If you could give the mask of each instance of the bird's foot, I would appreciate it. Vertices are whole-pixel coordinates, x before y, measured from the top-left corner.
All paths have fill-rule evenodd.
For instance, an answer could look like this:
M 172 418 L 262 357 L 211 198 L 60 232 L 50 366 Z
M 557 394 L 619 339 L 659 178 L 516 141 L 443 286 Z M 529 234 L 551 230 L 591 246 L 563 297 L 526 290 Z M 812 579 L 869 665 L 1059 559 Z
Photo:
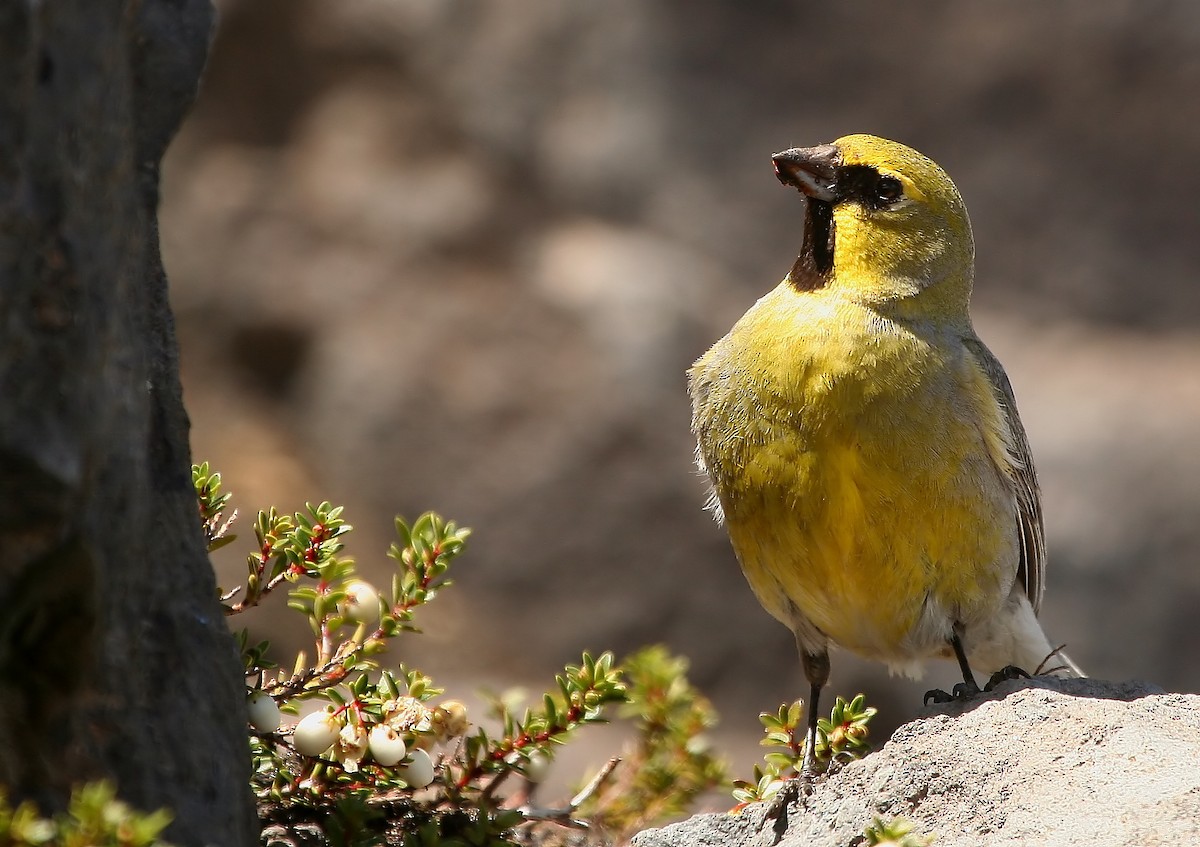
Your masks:
M 978 685 L 973 682 L 964 682 L 955 685 L 949 693 L 940 689 L 931 689 L 924 694 L 924 705 L 928 706 L 932 703 L 940 704 L 971 699 L 981 693 Z
M 762 824 L 764 828 L 768 821 L 778 822 L 782 820 L 786 826 L 786 809 L 802 796 L 806 796 L 811 793 L 811 783 L 802 775 L 798 774 L 784 781 L 766 808 Z
M 771 823 L 777 841 L 782 837 L 788 826 L 787 812 L 789 807 L 811 795 L 813 791 L 813 783 L 820 774 L 821 770 L 814 758 L 805 757 L 800 772 L 785 780 L 772 798 L 765 811 L 760 824 L 760 830 L 765 829 Z
M 1029 673 L 1022 669 L 1013 665 L 1009 665 L 992 674 L 987 684 L 985 685 L 984 690 L 989 692 L 1002 682 L 1013 679 L 1030 679 L 1031 677 Z

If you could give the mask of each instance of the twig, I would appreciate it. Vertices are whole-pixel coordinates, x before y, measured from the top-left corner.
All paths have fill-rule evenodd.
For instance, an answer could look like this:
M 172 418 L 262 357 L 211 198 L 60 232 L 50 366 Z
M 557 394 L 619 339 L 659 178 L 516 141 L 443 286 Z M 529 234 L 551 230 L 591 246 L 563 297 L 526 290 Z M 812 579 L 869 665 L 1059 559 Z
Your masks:
M 573 797 L 565 808 L 558 809 L 548 808 L 537 808 L 527 804 L 516 809 L 528 821 L 546 821 L 573 828 L 590 829 L 590 823 L 572 817 L 578 808 L 600 789 L 621 762 L 620 757 L 613 757 L 605 764 L 590 782 Z
M 239 613 L 250 607 L 257 606 L 266 595 L 286 579 L 289 571 L 285 570 L 273 578 L 252 598 L 246 598 L 234 605 L 225 607 L 225 615 L 228 616 Z M 229 599 L 226 597 L 221 597 L 222 601 Z

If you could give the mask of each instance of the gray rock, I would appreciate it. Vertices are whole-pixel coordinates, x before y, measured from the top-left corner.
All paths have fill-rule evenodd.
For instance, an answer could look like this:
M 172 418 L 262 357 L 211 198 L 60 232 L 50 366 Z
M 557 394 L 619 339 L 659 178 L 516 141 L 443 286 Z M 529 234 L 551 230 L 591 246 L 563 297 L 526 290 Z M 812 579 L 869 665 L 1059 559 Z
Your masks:
M 1164 693 L 1152 684 L 1040 678 L 1004 683 L 994 692 L 965 702 L 930 708 L 930 714 L 901 727 L 880 750 L 820 780 L 802 805 L 788 808 L 778 847 L 858 844 L 872 818 L 903 816 L 916 824 L 916 833 L 936 836 L 937 847 L 960 845 L 1135 845 L 1195 843 L 1200 831 L 1200 696 Z M 756 804 L 739 815 L 708 814 L 634 836 L 633 847 L 765 846 L 777 842 L 771 824 L 760 829 L 765 807 Z

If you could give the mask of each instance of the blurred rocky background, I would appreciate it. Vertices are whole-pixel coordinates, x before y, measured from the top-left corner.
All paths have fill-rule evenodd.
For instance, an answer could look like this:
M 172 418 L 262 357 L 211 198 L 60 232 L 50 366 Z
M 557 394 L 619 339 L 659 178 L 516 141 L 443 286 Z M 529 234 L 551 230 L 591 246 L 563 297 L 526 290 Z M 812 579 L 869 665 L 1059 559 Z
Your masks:
M 745 775 L 759 753 L 757 713 L 804 693 L 791 635 L 757 607 L 721 531 L 701 509 L 703 486 L 693 471 L 683 370 L 788 269 L 800 242 L 802 199 L 774 179 L 769 154 L 863 130 L 902 140 L 935 157 L 956 179 L 972 213 L 978 245 L 975 323 L 1011 374 L 1040 469 L 1051 552 L 1045 626 L 1095 676 L 1147 678 L 1171 690 L 1200 690 L 1200 176 L 1200 6 L 1188 0 L 1057 4 L 805 2 L 479 0 L 226 0 L 201 98 L 167 160 L 161 228 L 181 337 L 195 455 L 219 467 L 242 512 L 242 540 L 217 561 L 223 585 L 238 583 L 257 507 L 301 508 L 305 500 L 344 502 L 357 529 L 349 544 L 367 577 L 383 580 L 392 516 L 433 508 L 477 530 L 454 587 L 422 619 L 428 634 L 404 642 L 403 655 L 455 690 L 542 683 L 583 649 L 625 651 L 660 640 L 692 659 L 692 675 L 724 715 L 719 742 Z M 934 664 L 922 684 L 892 681 L 881 668 L 835 654 L 833 692 L 866 691 L 894 723 L 913 717 L 926 687 L 954 683 L 953 664 Z M 265 610 L 250 624 L 281 644 L 301 644 L 304 631 L 281 635 Z

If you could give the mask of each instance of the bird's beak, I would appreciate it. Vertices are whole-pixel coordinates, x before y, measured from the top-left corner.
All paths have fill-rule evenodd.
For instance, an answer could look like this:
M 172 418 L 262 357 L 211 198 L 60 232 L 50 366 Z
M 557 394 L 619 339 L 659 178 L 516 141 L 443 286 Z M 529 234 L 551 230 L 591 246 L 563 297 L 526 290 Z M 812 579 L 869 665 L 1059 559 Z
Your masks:
M 783 184 L 795 187 L 809 197 L 831 203 L 836 199 L 836 182 L 840 156 L 838 148 L 831 144 L 813 147 L 790 149 L 773 155 L 772 159 L 777 177 Z

